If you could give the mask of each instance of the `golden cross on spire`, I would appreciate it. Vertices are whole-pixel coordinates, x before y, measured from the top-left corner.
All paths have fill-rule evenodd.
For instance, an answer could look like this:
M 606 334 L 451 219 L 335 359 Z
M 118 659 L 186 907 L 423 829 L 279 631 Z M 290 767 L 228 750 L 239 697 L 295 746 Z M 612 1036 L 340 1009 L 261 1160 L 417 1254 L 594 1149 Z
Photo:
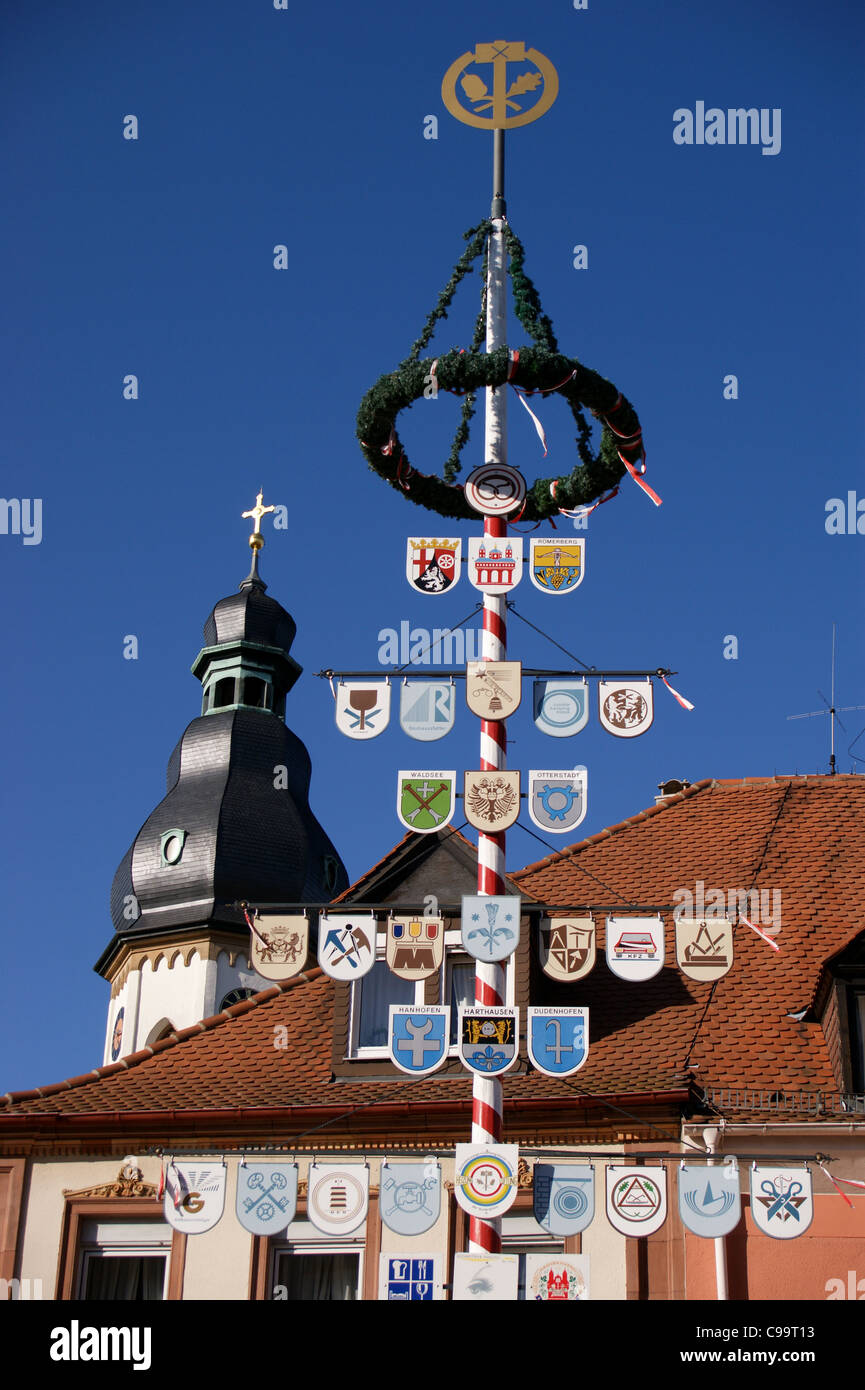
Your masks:
M 263 547 L 264 541 L 260 528 L 261 517 L 265 514 L 276 511 L 275 505 L 267 506 L 262 505 L 263 493 L 261 489 L 257 494 L 256 505 L 250 510 L 242 513 L 242 519 L 252 518 L 254 522 L 253 532 L 249 542 L 251 547 L 256 551 Z

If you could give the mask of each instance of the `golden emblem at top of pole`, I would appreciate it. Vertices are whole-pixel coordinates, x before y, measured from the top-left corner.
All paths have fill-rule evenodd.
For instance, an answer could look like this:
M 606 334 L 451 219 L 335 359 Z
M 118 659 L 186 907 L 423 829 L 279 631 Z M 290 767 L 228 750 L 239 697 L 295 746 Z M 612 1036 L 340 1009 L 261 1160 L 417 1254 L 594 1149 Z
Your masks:
M 264 546 L 264 539 L 260 529 L 260 522 L 263 515 L 276 511 L 275 505 L 263 506 L 263 491 L 261 490 L 257 493 L 256 505 L 250 510 L 242 513 L 242 519 L 253 518 L 253 531 L 249 541 L 250 547 L 256 552 Z
M 452 63 L 443 79 L 442 98 L 450 114 L 463 123 L 482 129 L 510 129 L 531 123 L 549 110 L 558 95 L 558 75 L 554 66 L 544 55 L 520 42 L 499 40 L 491 43 L 480 43 Z

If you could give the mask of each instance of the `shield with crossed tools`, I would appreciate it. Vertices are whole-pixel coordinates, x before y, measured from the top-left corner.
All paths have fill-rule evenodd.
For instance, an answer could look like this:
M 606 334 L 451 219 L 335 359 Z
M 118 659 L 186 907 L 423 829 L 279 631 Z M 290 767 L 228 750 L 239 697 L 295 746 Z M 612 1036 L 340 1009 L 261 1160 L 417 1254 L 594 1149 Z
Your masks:
M 794 1238 L 807 1230 L 813 1220 L 814 1208 L 811 1173 L 807 1167 L 791 1166 L 782 1168 L 753 1165 L 750 1173 L 751 1214 L 758 1229 L 771 1237 L 784 1240 Z
M 401 822 L 407 829 L 423 834 L 432 833 L 448 825 L 454 814 L 456 775 L 455 770 L 444 771 L 438 770 L 426 771 L 400 770 L 398 774 L 397 803 L 397 813 Z
M 387 680 L 374 682 L 355 681 L 349 682 L 338 681 L 335 711 L 336 724 L 342 733 L 355 740 L 367 740 L 378 736 L 388 724 L 390 715 L 390 684 Z
M 270 1162 L 254 1164 L 242 1163 L 238 1170 L 236 1201 L 236 1214 L 241 1225 L 252 1234 L 261 1235 L 275 1234 L 285 1229 L 295 1217 L 298 1179 L 297 1164 Z
M 370 971 L 375 963 L 376 941 L 376 920 L 373 914 L 336 914 L 320 913 L 318 928 L 318 961 L 325 973 L 334 979 L 346 981 L 359 979 Z
M 431 1158 L 423 1161 L 394 1163 L 386 1161 L 382 1164 L 380 1178 L 380 1211 L 383 1222 L 389 1229 L 406 1236 L 418 1235 L 430 1229 L 438 1220 L 441 1204 L 441 1169 L 437 1160 Z

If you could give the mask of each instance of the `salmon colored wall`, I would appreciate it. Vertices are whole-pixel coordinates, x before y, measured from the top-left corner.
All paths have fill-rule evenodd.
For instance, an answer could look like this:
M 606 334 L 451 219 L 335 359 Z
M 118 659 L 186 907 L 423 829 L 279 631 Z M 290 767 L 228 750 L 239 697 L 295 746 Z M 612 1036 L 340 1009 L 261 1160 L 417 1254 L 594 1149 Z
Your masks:
M 856 1197 L 852 1209 L 837 1195 L 815 1195 L 815 1213 L 811 1227 L 801 1236 L 783 1242 L 758 1232 L 751 1217 L 749 1197 L 743 1196 L 743 1220 L 727 1240 L 729 1298 L 754 1301 L 778 1299 L 795 1301 L 828 1299 L 831 1291 L 838 1297 L 838 1290 L 825 1288 L 829 1280 L 842 1280 L 845 1294 L 849 1284 L 863 1281 L 857 1297 L 865 1302 L 865 1200 Z M 714 1241 L 685 1233 L 686 1295 L 688 1300 L 716 1299 Z M 848 1277 L 850 1270 L 855 1274 L 852 1282 Z

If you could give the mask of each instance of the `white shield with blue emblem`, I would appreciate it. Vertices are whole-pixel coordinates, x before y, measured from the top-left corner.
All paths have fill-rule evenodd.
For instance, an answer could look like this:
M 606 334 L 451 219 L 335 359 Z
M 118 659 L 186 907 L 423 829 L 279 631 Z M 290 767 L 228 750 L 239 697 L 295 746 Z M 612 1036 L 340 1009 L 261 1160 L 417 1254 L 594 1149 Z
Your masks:
M 281 1232 L 293 1221 L 296 1209 L 298 1170 L 296 1164 L 275 1162 L 249 1164 L 244 1162 L 238 1168 L 236 1203 L 236 1214 L 241 1225 L 252 1234 L 265 1236 Z
M 402 729 L 412 737 L 421 741 L 433 741 L 442 737 L 453 728 L 455 716 L 455 686 L 453 681 L 437 680 L 422 681 L 404 681 L 400 691 L 400 709 L 399 718 Z
M 389 1229 L 406 1236 L 414 1236 L 428 1231 L 438 1221 L 441 1205 L 441 1170 L 438 1161 L 432 1157 L 424 1161 L 391 1163 L 386 1161 L 382 1164 L 380 1179 L 380 1211 L 383 1222 Z
M 587 807 L 587 769 L 583 764 L 572 769 L 547 771 L 543 770 L 529 770 L 528 808 L 531 819 L 539 828 L 549 833 L 566 833 L 576 828 L 585 818 Z
M 750 1176 L 751 1200 L 751 1213 L 758 1230 L 776 1239 L 791 1239 L 804 1233 L 811 1225 L 814 1207 L 811 1175 L 808 1168 L 799 1166 L 771 1167 L 754 1164 Z
M 741 1217 L 738 1164 L 733 1159 L 723 1167 L 680 1164 L 678 1179 L 679 1209 L 681 1220 L 688 1230 L 699 1236 L 715 1238 L 726 1235 L 735 1228 Z
M 589 716 L 588 683 L 578 679 L 535 680 L 533 690 L 533 715 L 535 724 L 541 732 L 554 737 L 569 737 L 576 734 L 586 726 Z
M 577 1072 L 584 1064 L 588 1055 L 589 1042 L 588 1007 L 557 1008 L 553 1007 L 530 1007 L 527 1012 L 527 1043 L 529 1056 L 536 1069 L 550 1076 L 565 1076 Z
M 335 713 L 337 727 L 350 738 L 358 740 L 369 740 L 379 735 L 388 724 L 390 715 L 390 681 L 340 681 L 337 686 Z
M 520 912 L 521 900 L 518 895 L 464 895 L 462 899 L 461 928 L 462 943 L 470 955 L 485 962 L 501 961 L 511 955 L 518 945 L 520 933 Z
M 552 1235 L 565 1237 L 580 1233 L 591 1224 L 595 1211 L 594 1184 L 594 1170 L 591 1165 L 535 1163 L 533 1171 L 534 1213 L 536 1221 Z
M 402 1072 L 417 1076 L 429 1074 L 437 1070 L 448 1058 L 450 1007 L 444 1006 L 390 1005 L 389 1010 L 389 1044 L 391 1060 Z

